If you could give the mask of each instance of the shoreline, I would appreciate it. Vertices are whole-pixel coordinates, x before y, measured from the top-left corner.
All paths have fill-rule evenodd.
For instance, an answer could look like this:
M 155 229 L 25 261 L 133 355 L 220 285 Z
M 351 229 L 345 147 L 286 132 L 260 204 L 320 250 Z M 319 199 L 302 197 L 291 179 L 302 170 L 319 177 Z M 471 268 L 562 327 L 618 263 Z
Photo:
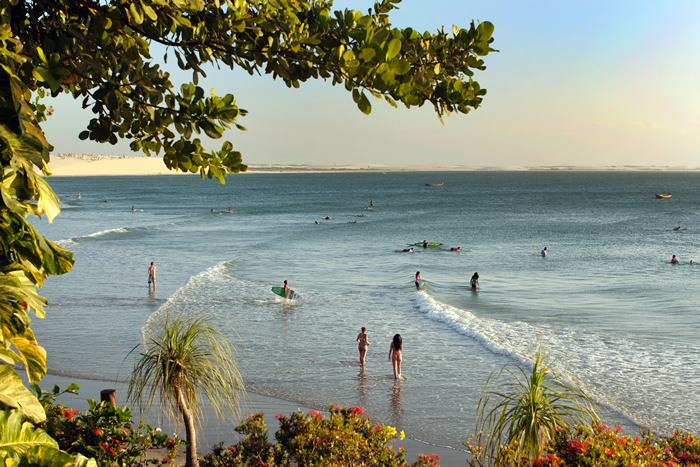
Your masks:
M 64 389 L 73 382 L 80 386 L 79 395 L 67 394 L 60 396 L 57 402 L 83 411 L 88 409 L 87 399 L 99 400 L 101 389 L 116 389 L 117 403 L 121 406 L 126 405 L 127 383 L 107 378 L 72 377 L 63 372 L 50 370 L 39 384 L 43 390 L 50 390 L 55 384 Z M 268 428 L 268 438 L 274 443 L 274 434 L 280 424 L 274 416 L 280 412 L 287 415 L 298 410 L 306 412 L 314 408 L 299 403 L 248 390 L 241 396 L 240 412 L 242 417 L 262 411 Z M 214 445 L 223 442 L 226 446 L 243 438 L 233 430 L 242 418 L 219 420 L 207 403 L 203 410 L 203 416 L 198 435 L 201 455 L 210 451 Z M 466 465 L 467 454 L 466 450 L 433 444 L 412 438 L 408 432 L 405 440 L 391 443 L 397 450 L 400 446 L 405 448 L 407 461 L 411 462 L 416 460 L 419 453 L 434 453 L 440 456 L 442 465 Z M 167 433 L 179 433 L 184 440 L 184 428 L 170 424 L 162 415 L 156 406 L 140 414 L 137 406 L 129 405 L 135 422 L 140 418 L 151 426 L 160 427 Z M 322 412 L 327 413 L 326 408 L 321 408 Z
M 413 172 L 696 172 L 700 171 L 700 166 L 646 166 L 626 165 L 592 166 L 552 165 L 542 166 L 473 166 L 451 165 L 438 166 L 424 165 L 407 165 L 403 166 L 385 165 L 335 165 L 331 166 L 296 164 L 251 164 L 243 174 L 277 173 L 390 173 Z M 119 156 L 107 156 L 72 154 L 53 154 L 49 165 L 53 177 L 109 176 L 200 175 L 169 170 L 160 157 L 133 156 L 129 155 Z

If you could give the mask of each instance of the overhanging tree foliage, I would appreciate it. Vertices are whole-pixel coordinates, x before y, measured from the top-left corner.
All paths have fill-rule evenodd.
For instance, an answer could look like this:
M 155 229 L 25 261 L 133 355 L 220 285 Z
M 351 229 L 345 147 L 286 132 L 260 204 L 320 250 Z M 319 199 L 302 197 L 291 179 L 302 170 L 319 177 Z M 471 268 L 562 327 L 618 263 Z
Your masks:
M 224 180 L 226 174 L 245 170 L 241 155 L 228 140 L 213 150 L 207 149 L 198 136 L 219 139 L 230 126 L 242 129 L 238 119 L 247 112 L 239 108 L 233 95 L 208 93 L 198 84 L 211 68 L 241 69 L 251 74 L 268 74 L 293 88 L 310 79 L 323 79 L 346 88 L 363 114 L 372 111 L 368 95 L 410 107 L 431 104 L 439 117 L 453 112 L 466 113 L 479 106 L 486 92 L 472 78 L 474 71 L 485 69 L 483 59 L 491 50 L 493 24 L 486 22 L 434 33 L 392 27 L 389 15 L 400 0 L 380 0 L 367 12 L 333 10 L 331 0 L 0 0 L 0 230 L 0 359 L 9 364 L 22 364 L 32 382 L 41 379 L 46 371 L 45 351 L 38 345 L 30 327 L 30 311 L 43 318 L 46 300 L 35 291 L 48 275 L 65 273 L 73 266 L 71 253 L 44 238 L 27 221 L 28 215 L 46 215 L 50 221 L 59 211 L 59 201 L 43 177 L 50 174 L 48 164 L 51 147 L 39 126 L 47 117 L 46 97 L 69 93 L 94 115 L 79 137 L 112 144 L 120 140 L 129 140 L 132 150 L 162 157 L 169 168 Z M 166 66 L 174 66 L 191 74 L 191 82 L 176 88 Z

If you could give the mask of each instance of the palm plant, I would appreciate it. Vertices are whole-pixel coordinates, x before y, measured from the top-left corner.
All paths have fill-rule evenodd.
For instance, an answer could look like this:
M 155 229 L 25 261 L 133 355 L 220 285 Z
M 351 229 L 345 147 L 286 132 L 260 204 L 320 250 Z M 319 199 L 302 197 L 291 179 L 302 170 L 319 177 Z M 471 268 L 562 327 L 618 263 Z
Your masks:
M 158 395 L 161 408 L 166 416 L 175 421 L 179 415 L 184 423 L 187 441 L 186 467 L 198 467 L 196 427 L 202 415 L 201 394 L 208 399 L 217 416 L 223 417 L 224 413 L 231 413 L 234 417 L 239 415 L 240 394 L 244 389 L 243 381 L 233 358 L 233 351 L 226 337 L 211 324 L 210 319 L 201 316 L 189 317 L 166 317 L 160 333 L 144 344 L 144 350 L 135 365 L 129 384 L 128 399 L 138 404 L 141 409 L 151 406 Z
M 486 389 L 478 404 L 477 433 L 485 438 L 484 454 L 491 460 L 497 463 L 501 444 L 512 445 L 518 458 L 525 457 L 534 459 L 541 455 L 547 442 L 553 438 L 558 430 L 567 430 L 571 425 L 588 424 L 599 418 L 585 392 L 574 386 L 567 384 L 544 363 L 544 353 L 541 348 L 536 352 L 531 371 L 529 375 L 520 367 L 515 370 L 508 366 L 491 375 L 486 385 Z M 510 381 L 502 382 L 501 375 L 511 376 Z

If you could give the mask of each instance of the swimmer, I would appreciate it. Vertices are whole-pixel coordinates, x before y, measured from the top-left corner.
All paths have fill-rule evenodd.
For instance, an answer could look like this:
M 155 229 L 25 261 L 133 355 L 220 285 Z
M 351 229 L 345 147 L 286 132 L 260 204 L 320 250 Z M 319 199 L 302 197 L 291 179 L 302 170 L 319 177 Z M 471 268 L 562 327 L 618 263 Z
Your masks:
M 679 261 L 676 255 L 672 255 L 672 257 L 670 263 L 674 265 L 679 264 Z
M 682 230 L 682 226 L 681 225 L 677 225 L 679 226 L 673 228 L 672 230 L 674 231 L 678 231 Z
M 548 252 L 548 250 L 546 246 L 541 250 L 540 254 L 543 258 L 547 256 Z
M 421 278 L 420 273 L 418 270 L 415 274 L 415 285 L 417 290 L 420 289 Z
M 409 247 L 409 248 L 402 249 L 401 252 L 408 252 L 412 253 L 414 252 L 414 248 L 413 247 Z
M 450 250 L 452 252 L 461 252 L 461 247 L 451 247 Z
M 428 247 L 428 243 L 427 240 L 423 240 L 422 242 L 422 246 L 423 248 L 427 248 Z
M 475 272 L 471 278 L 470 281 L 470 285 L 471 289 L 475 291 L 479 289 L 479 276 L 478 272 Z
M 392 364 L 395 379 L 401 379 L 402 348 L 402 338 L 399 334 L 395 334 L 390 345 L 389 356 L 389 360 Z
M 368 348 L 370 344 L 367 332 L 366 327 L 361 327 L 361 332 L 357 335 L 356 341 L 358 344 L 359 357 L 360 361 L 360 366 L 364 367 L 365 363 L 365 360 Z

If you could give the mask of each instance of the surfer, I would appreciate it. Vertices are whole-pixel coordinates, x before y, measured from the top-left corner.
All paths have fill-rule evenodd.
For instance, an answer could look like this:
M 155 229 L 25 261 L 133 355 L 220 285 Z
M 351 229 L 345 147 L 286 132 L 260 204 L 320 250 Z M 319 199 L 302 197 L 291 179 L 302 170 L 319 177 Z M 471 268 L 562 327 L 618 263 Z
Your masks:
M 418 270 L 415 275 L 415 285 L 417 290 L 420 289 L 421 278 L 420 273 Z
M 148 285 L 150 290 L 152 284 L 153 289 L 157 288 L 156 287 L 156 267 L 153 261 L 151 261 L 148 270 Z
M 373 201 L 371 198 L 369 202 L 369 206 L 370 208 L 374 207 Z
M 475 272 L 471 278 L 470 281 L 470 285 L 471 289 L 475 291 L 479 289 L 479 276 L 478 272 Z
M 682 226 L 681 225 L 677 225 L 679 226 L 673 228 L 673 231 L 678 231 L 682 230 Z
M 402 348 L 402 338 L 399 334 L 395 334 L 390 345 L 389 356 L 389 360 L 392 364 L 395 379 L 401 379 Z
M 285 298 L 289 298 L 290 290 L 289 286 L 288 285 L 288 281 L 286 280 L 284 280 L 283 287 L 283 293 Z
M 412 253 L 414 252 L 414 248 L 412 247 L 408 247 L 410 248 L 405 248 L 400 251 L 403 252 L 408 252 Z
M 461 247 L 451 247 L 450 250 L 452 252 L 461 252 Z
M 368 338 L 366 327 L 361 327 L 361 332 L 357 335 L 356 341 L 358 344 L 359 357 L 360 361 L 360 366 L 364 367 L 365 363 L 365 359 L 368 348 L 370 344 Z
M 679 264 L 679 261 L 676 255 L 672 255 L 672 257 L 670 263 L 674 265 L 677 264 Z
M 423 248 L 427 248 L 428 247 L 428 243 L 427 240 L 423 240 L 422 242 L 422 246 Z
M 548 252 L 548 250 L 546 246 L 541 250 L 540 254 L 543 258 L 547 256 Z

